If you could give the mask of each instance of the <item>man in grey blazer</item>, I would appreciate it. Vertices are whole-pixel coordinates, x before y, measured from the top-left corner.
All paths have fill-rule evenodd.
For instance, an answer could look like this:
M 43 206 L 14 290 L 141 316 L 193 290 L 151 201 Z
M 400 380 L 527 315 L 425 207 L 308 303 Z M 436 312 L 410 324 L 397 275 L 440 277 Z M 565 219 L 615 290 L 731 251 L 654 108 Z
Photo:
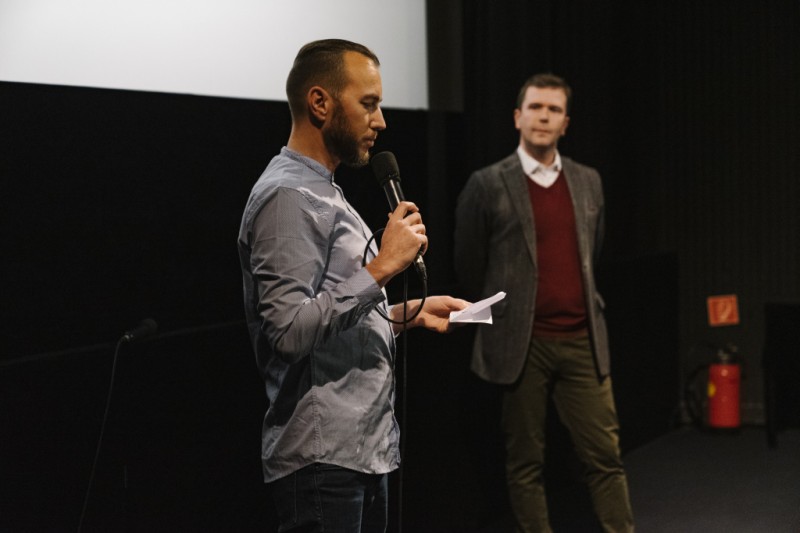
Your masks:
M 546 406 L 550 394 L 584 467 L 595 512 L 605 531 L 633 531 L 633 521 L 618 441 L 618 423 L 609 372 L 609 352 L 602 298 L 596 289 L 593 266 L 602 242 L 604 202 L 599 172 L 559 155 L 557 141 L 566 133 L 571 90 L 564 80 L 548 73 L 530 77 L 520 90 L 513 118 L 521 139 L 516 153 L 471 175 L 459 197 L 456 211 L 455 256 L 456 272 L 467 297 L 475 301 L 505 290 L 507 297 L 492 307 L 493 325 L 478 325 L 470 367 L 483 380 L 502 386 L 502 425 L 506 446 L 506 474 L 509 496 L 519 532 L 550 531 L 543 478 Z

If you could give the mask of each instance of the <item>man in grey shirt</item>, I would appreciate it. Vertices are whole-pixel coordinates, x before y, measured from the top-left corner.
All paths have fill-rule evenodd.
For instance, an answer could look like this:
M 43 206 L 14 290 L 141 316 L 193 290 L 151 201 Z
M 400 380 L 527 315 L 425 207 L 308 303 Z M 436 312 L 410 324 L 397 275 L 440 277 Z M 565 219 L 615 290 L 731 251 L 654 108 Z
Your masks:
M 377 136 L 386 126 L 381 109 L 382 90 L 378 59 L 367 47 L 344 40 L 324 40 L 307 44 L 299 51 L 287 81 L 287 94 L 292 115 L 292 130 L 287 145 L 270 163 L 253 188 L 243 215 L 238 241 L 243 276 L 246 317 L 259 369 L 265 382 L 269 405 L 262 428 L 262 459 L 264 476 L 276 504 L 282 531 L 385 531 L 387 524 L 387 473 L 399 467 L 399 431 L 394 414 L 394 339 L 398 326 L 388 323 L 377 311 L 401 322 L 404 306 L 388 307 L 383 287 L 392 277 L 406 269 L 418 252 L 427 248 L 427 237 L 416 205 L 403 201 L 389 217 L 379 249 L 370 244 L 372 261 L 361 267 L 372 234 L 333 180 L 337 165 L 364 166 Z M 427 298 L 422 311 L 406 327 L 422 326 L 440 332 L 450 331 L 449 313 L 466 307 L 467 302 L 444 295 Z M 406 307 L 412 317 L 421 302 L 412 300 Z

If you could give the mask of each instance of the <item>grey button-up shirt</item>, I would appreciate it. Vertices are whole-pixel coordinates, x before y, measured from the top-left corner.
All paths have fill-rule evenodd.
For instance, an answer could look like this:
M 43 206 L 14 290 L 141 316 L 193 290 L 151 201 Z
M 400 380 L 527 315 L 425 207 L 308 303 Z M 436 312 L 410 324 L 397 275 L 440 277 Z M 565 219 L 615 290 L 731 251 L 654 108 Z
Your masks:
M 369 473 L 387 473 L 399 465 L 399 429 L 393 412 L 394 390 L 393 360 L 395 345 L 391 327 L 374 309 L 379 306 L 386 313 L 385 294 L 361 264 L 371 232 L 343 195 L 325 166 L 285 148 L 272 160 L 253 188 L 245 209 L 239 233 L 238 245 L 243 277 L 246 320 L 269 402 L 262 430 L 262 459 L 265 482 L 276 480 L 316 461 Z

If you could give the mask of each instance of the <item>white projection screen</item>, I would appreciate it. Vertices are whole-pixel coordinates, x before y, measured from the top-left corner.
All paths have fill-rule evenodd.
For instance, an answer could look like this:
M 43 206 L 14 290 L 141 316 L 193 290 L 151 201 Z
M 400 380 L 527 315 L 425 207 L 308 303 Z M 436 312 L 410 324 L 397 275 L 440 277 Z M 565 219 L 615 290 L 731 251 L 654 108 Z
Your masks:
M 385 108 L 428 109 L 425 0 L 0 0 L 0 80 L 5 81 L 192 94 L 267 100 L 285 100 L 284 83 L 297 49 L 307 42 L 322 38 L 342 38 L 356 41 L 371 47 L 381 59 Z

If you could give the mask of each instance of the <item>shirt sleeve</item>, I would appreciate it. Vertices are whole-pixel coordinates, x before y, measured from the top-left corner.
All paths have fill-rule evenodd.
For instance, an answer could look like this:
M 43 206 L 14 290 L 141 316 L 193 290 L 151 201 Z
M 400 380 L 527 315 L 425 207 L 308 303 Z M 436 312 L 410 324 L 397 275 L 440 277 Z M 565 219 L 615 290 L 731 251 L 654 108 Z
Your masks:
M 261 320 L 261 329 L 273 354 L 290 363 L 300 360 L 331 336 L 354 325 L 384 299 L 384 293 L 366 269 L 358 268 L 347 278 L 322 290 L 323 283 L 331 266 L 335 217 L 334 208 L 316 205 L 300 191 L 288 188 L 280 188 L 266 202 L 253 223 L 250 265 L 257 287 L 258 309 Z

